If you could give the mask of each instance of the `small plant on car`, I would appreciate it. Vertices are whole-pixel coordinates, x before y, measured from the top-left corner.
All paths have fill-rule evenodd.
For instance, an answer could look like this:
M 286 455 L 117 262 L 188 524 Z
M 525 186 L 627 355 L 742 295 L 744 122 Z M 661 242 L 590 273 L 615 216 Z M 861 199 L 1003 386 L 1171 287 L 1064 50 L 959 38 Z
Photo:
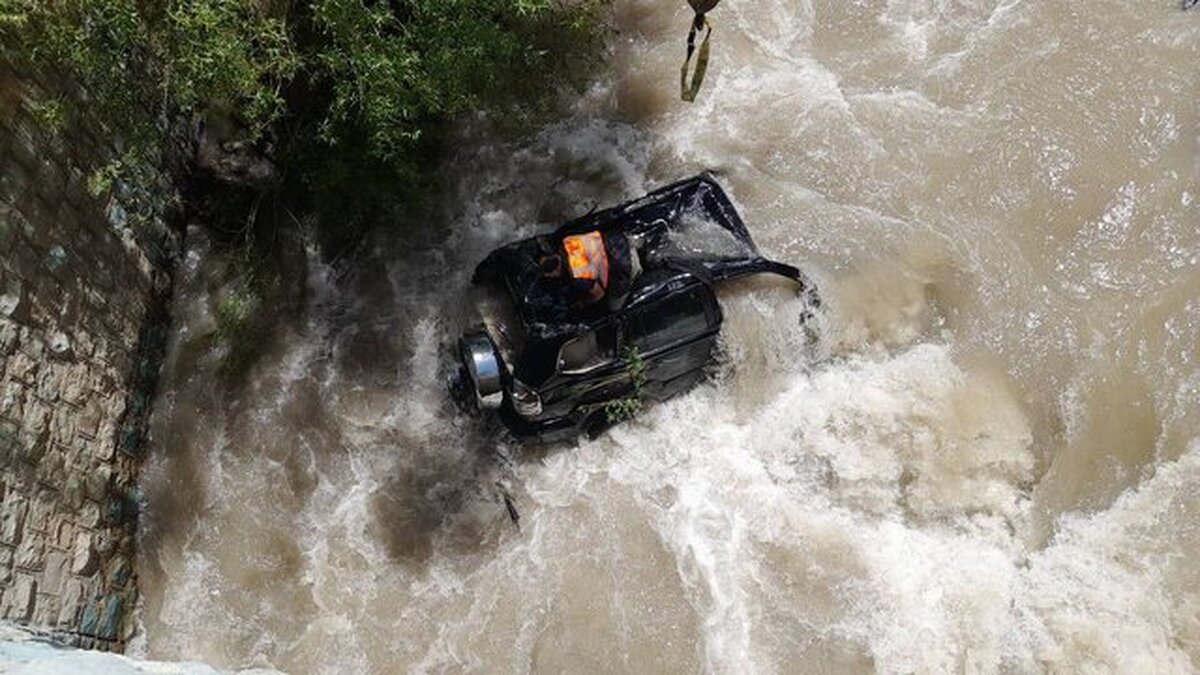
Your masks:
M 604 406 L 605 415 L 609 423 L 616 423 L 631 419 L 637 415 L 642 409 L 641 395 L 646 381 L 646 365 L 636 347 L 630 347 L 625 350 L 623 357 L 633 390 L 627 396 L 607 402 Z

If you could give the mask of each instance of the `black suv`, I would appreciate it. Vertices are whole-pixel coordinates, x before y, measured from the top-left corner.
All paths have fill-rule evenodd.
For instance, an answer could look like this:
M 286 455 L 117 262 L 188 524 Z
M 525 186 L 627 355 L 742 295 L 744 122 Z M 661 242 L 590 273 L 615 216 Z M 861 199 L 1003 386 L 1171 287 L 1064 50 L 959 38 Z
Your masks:
M 457 345 L 460 365 L 450 385 L 456 399 L 470 409 L 495 412 L 515 437 L 539 441 L 562 440 L 583 432 L 593 436 L 637 411 L 644 402 L 670 398 L 702 380 L 713 363 L 723 316 L 712 287 L 718 282 L 760 273 L 779 274 L 798 283 L 813 308 L 819 303 L 814 289 L 797 268 L 764 258 L 758 251 L 740 217 L 716 181 L 707 173 L 667 186 L 631 202 L 572 221 L 547 234 L 512 243 L 495 250 L 477 266 L 473 278 L 481 322 L 466 331 Z M 547 317 L 530 298 L 530 262 L 562 246 L 563 238 L 598 231 L 608 237 L 621 232 L 635 243 L 641 271 L 617 308 L 602 302 L 564 316 Z

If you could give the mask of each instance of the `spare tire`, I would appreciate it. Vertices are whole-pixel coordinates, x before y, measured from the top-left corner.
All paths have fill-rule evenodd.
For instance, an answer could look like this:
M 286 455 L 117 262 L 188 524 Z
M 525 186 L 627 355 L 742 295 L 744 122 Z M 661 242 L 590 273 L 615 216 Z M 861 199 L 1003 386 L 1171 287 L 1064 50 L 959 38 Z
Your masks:
M 483 330 L 466 333 L 459 341 L 460 358 L 467 373 L 476 402 L 480 409 L 498 409 L 503 401 L 503 390 L 500 361 L 493 344 L 487 334 Z

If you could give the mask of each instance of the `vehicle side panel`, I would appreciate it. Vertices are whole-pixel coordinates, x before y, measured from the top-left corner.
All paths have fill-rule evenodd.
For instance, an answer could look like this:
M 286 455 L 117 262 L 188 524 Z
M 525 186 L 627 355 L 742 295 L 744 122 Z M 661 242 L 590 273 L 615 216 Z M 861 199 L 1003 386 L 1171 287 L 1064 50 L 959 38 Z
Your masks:
M 694 283 L 676 295 L 651 304 L 621 318 L 621 354 L 631 345 L 630 339 L 636 332 L 636 325 L 642 316 L 658 317 L 669 310 L 668 303 L 680 303 L 685 297 L 699 303 L 702 319 L 698 330 L 679 336 L 677 340 L 657 347 L 639 355 L 645 367 L 645 381 L 640 391 L 635 391 L 627 358 L 617 356 L 611 362 L 586 373 L 571 375 L 559 373 L 553 376 L 539 389 L 544 409 L 536 420 L 522 419 L 509 409 L 505 416 L 507 425 L 517 436 L 566 437 L 590 427 L 604 426 L 604 403 L 636 394 L 647 402 L 665 400 L 687 389 L 703 379 L 715 355 L 720 327 L 723 319 L 720 307 L 711 289 L 701 283 Z

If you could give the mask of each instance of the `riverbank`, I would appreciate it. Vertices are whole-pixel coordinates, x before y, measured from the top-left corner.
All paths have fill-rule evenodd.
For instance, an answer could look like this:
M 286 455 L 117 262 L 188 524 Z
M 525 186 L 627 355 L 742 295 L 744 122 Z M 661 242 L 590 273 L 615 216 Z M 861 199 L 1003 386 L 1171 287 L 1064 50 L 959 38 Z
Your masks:
M 0 64 L 0 153 L 7 159 L 0 169 L 0 247 L 5 251 L 0 269 L 0 613 L 0 618 L 35 628 L 67 644 L 106 650 L 121 650 L 136 628 L 134 609 L 138 601 L 135 561 L 136 522 L 141 503 L 137 482 L 148 417 L 165 344 L 171 267 L 180 237 L 165 221 L 166 213 L 132 213 L 132 202 L 113 194 L 97 195 L 86 186 L 90 168 L 108 161 L 116 151 L 109 139 L 88 128 L 54 128 L 38 112 L 53 84 L 35 72 L 19 72 Z

